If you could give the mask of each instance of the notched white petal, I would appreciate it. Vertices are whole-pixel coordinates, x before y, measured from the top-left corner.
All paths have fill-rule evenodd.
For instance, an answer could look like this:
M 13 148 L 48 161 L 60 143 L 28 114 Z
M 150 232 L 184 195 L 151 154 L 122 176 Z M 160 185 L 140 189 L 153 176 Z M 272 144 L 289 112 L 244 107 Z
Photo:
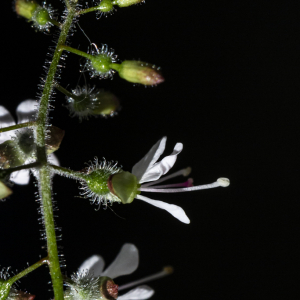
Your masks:
M 130 274 L 136 270 L 138 266 L 139 262 L 139 255 L 138 250 L 135 245 L 131 244 L 124 244 L 116 258 L 111 264 L 102 274 L 102 276 L 107 276 L 114 279 L 115 278 L 124 275 Z
M 182 222 L 189 225 L 190 221 L 189 219 L 182 208 L 178 206 L 173 204 L 169 204 L 162 201 L 156 200 L 151 199 L 147 197 L 141 195 L 137 195 L 137 197 L 136 198 L 146 202 L 152 205 L 165 210 Z
M 183 144 L 178 142 L 175 146 L 173 151 L 171 155 L 165 157 L 159 162 L 155 164 L 145 172 L 141 179 L 140 179 L 139 183 L 148 182 L 158 180 L 161 176 L 165 174 L 172 168 L 175 163 L 177 159 L 177 155 L 181 152 L 183 148 Z
M 22 123 L 27 122 L 33 120 L 35 115 L 37 111 L 37 101 L 33 100 L 25 100 L 19 104 L 16 111 L 18 118 L 18 123 Z
M 141 285 L 143 286 L 139 286 L 136 288 L 131 290 L 125 294 L 121 296 L 118 297 L 118 300 L 144 300 L 149 298 L 153 296 L 154 292 L 154 290 L 148 286 L 146 285 Z
M 17 184 L 22 185 L 27 185 L 29 183 L 30 177 L 29 169 L 24 169 L 13 173 L 10 178 L 11 181 Z
M 137 177 L 138 181 L 142 178 L 145 172 L 155 164 L 164 151 L 166 143 L 167 137 L 163 137 L 162 139 L 158 141 L 142 159 L 132 167 L 132 174 L 133 174 Z
M 101 256 L 97 255 L 93 255 L 84 261 L 79 268 L 78 271 L 81 273 L 88 271 L 89 272 L 88 276 L 91 277 L 97 277 L 101 276 L 102 273 L 104 268 L 105 263 L 103 258 Z

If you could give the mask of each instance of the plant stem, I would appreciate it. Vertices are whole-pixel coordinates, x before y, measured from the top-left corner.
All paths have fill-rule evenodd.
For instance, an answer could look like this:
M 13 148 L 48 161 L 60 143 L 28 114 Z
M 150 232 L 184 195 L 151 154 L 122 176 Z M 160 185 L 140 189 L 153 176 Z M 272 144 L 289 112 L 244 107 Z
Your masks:
M 26 127 L 32 127 L 37 124 L 36 123 L 35 121 L 30 121 L 32 122 L 27 122 L 14 125 L 8 127 L 0 128 L 0 133 L 3 132 L 5 132 L 18 129 Z
M 6 176 L 14 172 L 19 171 L 25 169 L 37 168 L 41 166 L 42 165 L 38 162 L 36 162 L 28 164 L 15 167 L 6 169 L 1 169 L 1 172 L 5 172 L 5 176 Z
M 69 97 L 74 99 L 78 99 L 79 97 L 70 92 L 57 83 L 54 84 L 55 88 L 65 95 Z
M 45 257 L 34 264 L 30 266 L 13 277 L 8 280 L 8 282 L 13 283 L 15 282 L 29 273 L 33 271 L 39 267 L 43 265 L 48 263 L 48 257 Z
M 58 27 L 61 28 L 62 25 L 57 21 L 53 19 L 49 19 L 49 22 Z
M 88 59 L 92 59 L 93 57 L 93 55 L 87 53 L 71 47 L 64 45 L 62 45 L 58 48 L 61 50 L 65 50 L 69 52 L 73 53 L 86 58 Z
M 59 166 L 48 164 L 49 167 L 54 173 L 59 175 L 62 176 L 68 177 L 79 180 L 85 180 L 86 177 L 85 174 L 78 172 L 65 168 Z
M 91 12 L 95 11 L 99 11 L 99 9 L 100 11 L 99 6 L 94 6 L 96 7 L 93 7 L 81 10 L 77 12 L 77 15 L 85 14 Z
M 49 100 L 53 90 L 54 80 L 58 65 L 62 52 L 59 47 L 65 43 L 76 12 L 74 6 L 72 5 L 66 0 L 66 4 L 68 8 L 68 13 L 61 27 L 61 30 L 57 45 L 53 55 L 52 61 L 49 69 L 40 103 L 37 121 L 36 133 L 37 155 L 37 160 L 43 165 L 39 171 L 39 189 L 41 200 L 41 207 L 42 209 L 46 234 L 49 265 L 50 272 L 54 293 L 55 300 L 63 300 L 64 296 L 63 287 L 63 278 L 61 273 L 57 247 L 52 203 L 51 182 L 51 176 L 50 171 L 47 166 L 47 158 L 45 146 L 46 130 L 48 112 Z

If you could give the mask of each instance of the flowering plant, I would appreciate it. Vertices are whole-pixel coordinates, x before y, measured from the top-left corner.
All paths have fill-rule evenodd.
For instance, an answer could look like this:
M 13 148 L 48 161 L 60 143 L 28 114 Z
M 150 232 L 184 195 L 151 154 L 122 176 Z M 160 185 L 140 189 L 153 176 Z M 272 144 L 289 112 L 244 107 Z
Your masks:
M 94 1 L 94 6 L 85 8 L 79 0 L 64 0 L 65 10 L 59 19 L 52 5 L 31 0 L 16 0 L 14 4 L 16 13 L 27 20 L 37 30 L 50 34 L 56 29 L 60 33 L 51 54 L 51 60 L 47 62 L 46 75 L 39 86 L 40 92 L 38 100 L 28 100 L 21 102 L 17 108 L 18 123 L 16 124 L 4 104 L 0 106 L 0 199 L 13 199 L 16 188 L 13 183 L 24 185 L 29 183 L 29 172 L 33 173 L 38 190 L 38 200 L 40 204 L 41 223 L 43 226 L 42 239 L 46 240 L 46 256 L 27 268 L 13 276 L 3 269 L 0 275 L 0 300 L 33 299 L 33 295 L 19 291 L 16 284 L 21 278 L 43 265 L 48 265 L 55 299 L 85 300 L 116 299 L 120 289 L 113 281 L 117 276 L 129 274 L 136 269 L 138 260 L 136 247 L 131 244 L 125 244 L 115 262 L 103 272 L 104 261 L 98 256 L 93 256 L 82 265 L 77 273 L 70 278 L 61 272 L 64 263 L 60 256 L 57 243 L 59 229 L 54 220 L 55 205 L 53 200 L 52 179 L 55 174 L 76 180 L 80 185 L 80 198 L 87 198 L 93 203 L 107 207 L 114 203 L 131 204 L 134 199 L 141 200 L 166 211 L 182 222 L 188 224 L 190 221 L 183 209 L 176 205 L 146 197 L 143 193 L 174 193 L 191 191 L 229 185 L 229 180 L 221 177 L 214 183 L 201 186 L 193 186 L 193 179 L 189 179 L 183 183 L 160 185 L 164 181 L 181 175 L 188 176 L 190 172 L 190 167 L 171 174 L 167 174 L 174 165 L 179 154 L 183 148 L 183 143 L 177 143 L 172 153 L 159 160 L 165 149 L 166 137 L 161 138 L 140 161 L 134 165 L 131 172 L 126 171 L 116 162 L 101 161 L 97 158 L 86 167 L 78 171 L 60 166 L 54 152 L 59 148 L 64 136 L 64 131 L 51 124 L 48 112 L 52 109 L 51 102 L 56 91 L 62 93 L 66 99 L 66 106 L 72 117 L 77 117 L 82 123 L 91 117 L 107 117 L 116 115 L 120 108 L 120 101 L 113 93 L 93 87 L 87 83 L 70 90 L 60 84 L 60 74 L 68 52 L 81 57 L 81 72 L 99 79 L 113 78 L 117 72 L 119 77 L 127 82 L 147 86 L 154 86 L 164 82 L 164 78 L 159 67 L 139 60 L 120 60 L 114 50 L 105 45 L 99 47 L 94 43 L 90 43 L 89 50 L 84 51 L 71 47 L 68 39 L 81 16 L 93 12 L 100 16 L 114 12 L 117 5 L 121 10 L 144 1 L 138 0 L 110 0 Z M 119 297 L 119 299 L 146 299 L 153 295 L 153 289 L 142 285 Z M 156 277 L 160 277 L 170 273 L 165 271 Z M 136 158 L 142 157 L 137 150 Z M 140 142 L 146 144 L 147 140 Z

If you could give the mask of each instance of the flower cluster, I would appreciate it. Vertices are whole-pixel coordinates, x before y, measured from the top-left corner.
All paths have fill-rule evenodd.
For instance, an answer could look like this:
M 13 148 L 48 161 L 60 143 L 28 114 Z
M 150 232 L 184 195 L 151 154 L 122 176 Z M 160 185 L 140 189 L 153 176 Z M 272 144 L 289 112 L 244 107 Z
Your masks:
M 21 129 L 0 133 L 0 158 L 1 168 L 8 168 L 30 163 L 36 161 L 36 146 L 34 141 L 33 130 L 30 128 L 21 128 Z M 16 112 L 18 119 L 18 124 L 28 122 L 34 120 L 36 112 L 37 101 L 31 100 L 25 100 L 18 105 Z M 10 176 L 10 181 L 11 181 L 17 184 L 24 185 L 28 184 L 30 178 L 28 168 L 14 173 Z M 5 107 L 0 106 L 0 127 L 6 127 L 16 125 L 13 117 Z M 53 153 L 48 155 L 48 160 L 53 164 L 58 165 L 59 161 Z

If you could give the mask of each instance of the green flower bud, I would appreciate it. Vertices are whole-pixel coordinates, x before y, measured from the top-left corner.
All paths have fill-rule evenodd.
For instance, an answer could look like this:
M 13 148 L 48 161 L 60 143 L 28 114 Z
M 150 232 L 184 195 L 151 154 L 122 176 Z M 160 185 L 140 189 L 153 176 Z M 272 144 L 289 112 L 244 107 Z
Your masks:
M 91 88 L 88 86 L 79 87 L 78 85 L 74 91 L 73 89 L 71 93 L 59 86 L 57 86 L 58 89 L 67 95 L 67 100 L 68 104 L 67 107 L 69 110 L 72 117 L 76 116 L 79 117 L 80 121 L 83 119 L 89 119 L 90 116 L 96 116 L 100 115 L 104 117 L 110 116 L 114 116 L 120 105 L 118 98 L 113 94 L 107 91 L 95 90 L 95 87 Z
M 8 196 L 12 194 L 12 190 L 7 187 L 4 183 L 0 181 L 0 200 L 3 199 L 7 198 Z M 1 286 L 1 281 L 0 283 L 0 288 Z M 1 169 L 0 171 L 1 173 Z
M 100 91 L 97 95 L 97 101 L 98 102 L 94 103 L 94 107 L 92 110 L 93 114 L 105 116 L 113 116 L 119 108 L 120 107 L 120 103 L 118 99 L 114 94 L 107 91 L 103 91 L 103 92 Z
M 113 5 L 111 0 L 102 0 L 100 4 L 98 5 L 98 9 L 102 12 L 106 13 L 112 11 L 113 9 Z
M 112 68 L 119 72 L 120 77 L 130 82 L 137 83 L 145 85 L 156 85 L 163 82 L 164 80 L 163 76 L 160 74 L 159 69 L 154 66 L 149 66 L 149 64 L 144 62 L 138 61 L 125 61 L 121 63 L 123 64 L 115 64 L 115 63 L 111 65 Z
M 123 204 L 127 204 L 132 202 L 138 193 L 137 189 L 140 185 L 138 183 L 136 176 L 129 172 L 127 172 L 123 171 L 112 176 L 111 181 L 111 188 L 114 194 L 120 199 Z
M 143 0 L 114 0 L 113 3 L 114 5 L 118 5 L 120 7 L 126 7 L 136 4 L 143 2 L 145 1 Z
M 17 14 L 27 19 L 31 20 L 34 12 L 35 12 L 38 7 L 40 7 L 35 1 L 29 0 L 16 0 L 15 5 L 15 9 Z

